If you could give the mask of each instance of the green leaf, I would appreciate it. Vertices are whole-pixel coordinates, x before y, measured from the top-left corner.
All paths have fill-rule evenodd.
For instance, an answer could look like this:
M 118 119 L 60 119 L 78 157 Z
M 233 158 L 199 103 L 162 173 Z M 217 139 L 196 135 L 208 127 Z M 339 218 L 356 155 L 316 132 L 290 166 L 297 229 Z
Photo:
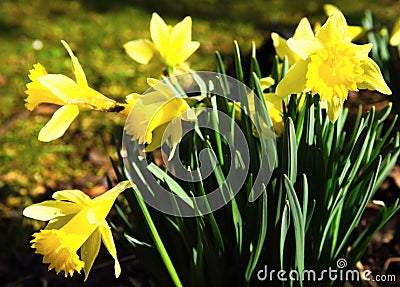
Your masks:
M 305 229 L 304 218 L 300 206 L 300 204 L 293 186 L 290 179 L 284 174 L 284 182 L 285 188 L 287 192 L 291 212 L 293 220 L 294 229 L 296 242 L 296 265 L 298 270 L 300 274 L 304 269 L 305 245 Z
M 284 257 L 283 259 L 285 246 L 285 241 L 290 225 L 290 218 L 289 214 L 290 210 L 290 206 L 288 202 L 286 202 L 283 209 L 281 226 L 280 241 L 280 263 L 281 269 L 284 269 Z
M 265 188 L 265 186 L 263 186 L 264 190 L 262 194 L 261 209 L 261 217 L 259 221 L 260 222 L 259 233 L 257 244 L 255 249 L 251 254 L 247 266 L 245 273 L 245 278 L 246 282 L 250 282 L 251 277 L 256 267 L 263 248 L 267 232 L 268 213 L 267 194 Z
M 148 170 L 155 176 L 159 179 L 167 183 L 167 184 L 171 191 L 177 195 L 182 200 L 192 208 L 194 208 L 193 202 L 191 197 L 189 197 L 185 190 L 173 179 L 166 173 L 153 163 L 150 163 L 147 167 Z

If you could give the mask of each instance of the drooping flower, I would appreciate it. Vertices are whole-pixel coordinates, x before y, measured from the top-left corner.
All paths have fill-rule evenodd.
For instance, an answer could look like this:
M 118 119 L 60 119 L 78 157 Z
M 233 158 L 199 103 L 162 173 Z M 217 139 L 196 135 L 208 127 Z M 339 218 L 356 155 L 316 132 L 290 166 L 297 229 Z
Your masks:
M 117 196 L 127 188 L 132 187 L 128 180 L 120 183 L 113 188 L 99 196 L 93 199 L 79 190 L 66 190 L 58 191 L 53 194 L 53 199 L 29 206 L 22 211 L 24 216 L 38 220 L 45 221 L 49 221 L 45 229 L 33 234 L 32 247 L 36 249 L 35 253 L 43 255 L 43 263 L 50 264 L 48 270 L 55 269 L 57 274 L 64 270 L 65 277 L 73 275 L 75 271 L 79 273 L 84 270 L 86 280 L 100 249 L 101 240 L 114 260 L 115 277 L 119 277 L 121 270 L 111 230 L 106 220 L 106 218 Z M 80 248 L 80 258 L 77 252 Z
M 128 106 L 126 111 L 133 110 L 129 114 L 125 126 L 125 130 L 127 134 L 132 135 L 132 140 L 138 140 L 138 144 L 147 144 L 145 151 L 149 152 L 158 148 L 168 139 L 172 148 L 170 157 L 172 157 L 176 148 L 180 141 L 182 136 L 182 121 L 196 121 L 197 117 L 195 113 L 191 108 L 187 101 L 189 98 L 177 97 L 171 87 L 164 83 L 154 79 L 148 79 L 148 84 L 152 87 L 151 91 L 143 95 L 133 94 L 127 97 Z
M 292 38 L 287 41 L 288 46 L 302 58 L 294 65 L 291 68 L 286 75 L 278 85 L 276 91 L 277 95 L 282 98 L 290 94 L 299 93 L 307 89 L 320 96 L 321 100 L 327 100 L 327 112 L 331 122 L 335 122 L 349 91 L 358 91 L 358 89 L 363 89 L 376 90 L 385 94 L 392 94 L 385 82 L 378 66 L 368 55 L 372 47 L 372 44 L 358 45 L 351 43 L 351 39 L 346 32 L 347 26 L 346 20 L 341 12 L 335 12 L 325 23 L 313 38 L 306 37 L 296 38 Z
M 153 58 L 160 57 L 163 63 L 167 66 L 173 68 L 178 65 L 182 65 L 200 46 L 199 42 L 191 40 L 192 19 L 188 16 L 174 26 L 167 25 L 157 13 L 153 13 L 150 24 L 151 41 L 147 39 L 140 39 L 127 42 L 123 46 L 130 57 L 139 63 L 144 64 L 148 64 Z
M 48 142 L 56 139 L 62 136 L 79 113 L 79 106 L 88 107 L 95 110 L 110 111 L 122 109 L 114 100 L 110 99 L 88 86 L 85 74 L 78 60 L 73 53 L 69 46 L 65 41 L 61 41 L 68 52 L 71 58 L 76 81 L 75 81 L 64 75 L 60 74 L 48 74 L 45 68 L 39 63 L 34 65 L 29 75 L 31 82 L 26 85 L 28 89 L 24 92 L 29 96 L 25 100 L 27 109 L 33 111 L 40 103 L 49 103 L 62 106 L 54 114 L 51 119 L 41 130 L 38 137 L 40 141 Z

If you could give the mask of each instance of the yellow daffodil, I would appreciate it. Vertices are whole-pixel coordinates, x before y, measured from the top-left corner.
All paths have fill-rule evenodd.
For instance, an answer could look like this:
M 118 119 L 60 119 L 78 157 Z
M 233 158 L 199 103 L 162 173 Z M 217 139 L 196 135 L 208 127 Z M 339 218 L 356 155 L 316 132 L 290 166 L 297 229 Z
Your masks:
M 400 43 L 400 18 L 398 18 L 393 27 L 390 37 L 389 44 L 392 46 L 398 46 Z
M 357 38 L 362 34 L 363 30 L 364 29 L 360 26 L 354 26 L 348 25 L 346 29 L 346 35 L 352 39 L 350 40 L 353 40 Z M 325 13 L 328 17 L 332 16 L 335 12 L 339 12 L 342 13 L 338 7 L 331 4 L 325 4 L 323 7 Z
M 276 33 L 272 31 L 271 36 L 276 53 L 281 60 L 286 56 L 288 60 L 290 66 L 297 62 L 300 58 L 296 53 L 291 50 L 287 44 L 287 40 L 280 36 Z M 308 37 L 315 37 L 313 32 L 310 24 L 307 18 L 302 18 L 297 27 L 294 33 L 293 38 Z
M 33 234 L 32 247 L 36 249 L 35 253 L 43 255 L 43 263 L 50 263 L 48 270 L 55 269 L 56 273 L 64 271 L 65 277 L 73 275 L 75 271 L 79 273 L 84 270 L 86 280 L 99 251 L 102 240 L 110 255 L 114 258 L 115 277 L 119 277 L 121 271 L 114 242 L 110 228 L 106 220 L 108 214 L 118 195 L 127 188 L 132 187 L 128 180 L 120 183 L 113 188 L 101 195 L 93 199 L 79 190 L 64 190 L 55 192 L 53 195 L 54 200 L 50 200 L 32 205 L 24 209 L 23 215 L 30 218 L 43 221 L 49 221 L 45 229 Z M 80 248 L 80 257 L 76 254 Z
M 85 74 L 78 60 L 74 55 L 68 44 L 64 41 L 61 41 L 68 52 L 71 58 L 76 81 L 75 81 L 64 75 L 60 74 L 47 74 L 46 70 L 40 63 L 36 64 L 30 72 L 29 77 L 32 82 L 27 84 L 27 89 L 25 92 L 28 96 L 25 101 L 27 109 L 33 111 L 40 103 L 49 103 L 63 106 L 54 113 L 51 119 L 41 130 L 39 134 L 39 140 L 46 142 L 54 140 L 62 136 L 69 126 L 79 113 L 79 106 L 83 106 L 102 111 L 111 111 L 121 108 L 115 101 L 108 98 L 88 86 Z
M 171 87 L 166 84 L 154 79 L 148 79 L 148 84 L 152 87 L 152 91 L 141 96 L 137 94 L 133 94 L 127 97 L 128 106 L 127 111 L 134 109 L 129 114 L 125 127 L 127 134 L 132 135 L 132 140 L 138 140 L 139 144 L 148 144 L 145 150 L 149 152 L 161 147 L 163 140 L 169 140 L 172 148 L 170 157 L 172 157 L 176 147 L 180 141 L 182 136 L 182 120 L 187 121 L 193 121 L 197 120 L 196 115 L 186 100 L 192 98 L 182 98 L 176 97 Z
M 358 91 L 358 89 L 363 89 L 376 90 L 385 94 L 392 94 L 385 82 L 378 66 L 368 55 L 372 47 L 372 44 L 360 45 L 353 44 L 346 32 L 347 23 L 342 13 L 336 11 L 325 23 L 313 38 L 306 37 L 289 39 L 287 43 L 290 48 L 299 55 L 302 59 L 292 66 L 286 75 L 278 85 L 276 91 L 277 95 L 282 98 L 290 94 L 299 93 L 307 89 L 320 96 L 321 100 L 327 100 L 327 113 L 332 123 L 336 121 L 343 104 L 348 95 L 348 91 Z
M 147 64 L 155 57 L 160 57 L 165 65 L 172 68 L 178 65 L 182 65 L 200 46 L 199 42 L 191 40 L 192 20 L 190 16 L 186 17 L 180 22 L 174 26 L 167 25 L 161 17 L 157 13 L 153 13 L 150 24 L 151 41 L 147 39 L 141 39 L 130 41 L 124 44 L 125 50 L 130 57 L 139 63 L 143 64 Z

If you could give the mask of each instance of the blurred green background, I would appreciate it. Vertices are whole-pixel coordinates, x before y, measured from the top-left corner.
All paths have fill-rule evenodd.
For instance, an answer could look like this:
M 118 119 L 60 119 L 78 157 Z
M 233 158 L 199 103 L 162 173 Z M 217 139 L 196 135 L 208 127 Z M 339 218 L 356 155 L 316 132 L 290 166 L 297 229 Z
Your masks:
M 276 31 L 289 36 L 300 19 L 306 15 L 313 24 L 317 21 L 324 22 L 326 18 L 322 8 L 326 1 L 270 0 L 210 0 L 202 1 L 180 0 L 122 0 L 118 1 L 94 0 L 55 1 L 35 0 L 1 0 L 0 5 L 0 224 L 2 234 L 0 238 L 0 278 L 4 275 L 6 262 L 15 250 L 28 250 L 31 230 L 39 228 L 40 224 L 21 218 L 22 209 L 32 202 L 49 198 L 54 190 L 77 188 L 93 192 L 105 183 L 105 175 L 111 173 L 108 159 L 110 136 L 115 127 L 123 125 L 123 117 L 113 114 L 83 113 L 71 126 L 64 137 L 51 143 L 42 143 L 37 140 L 38 132 L 49 119 L 54 111 L 52 106 L 44 106 L 31 113 L 24 108 L 25 85 L 28 81 L 27 75 L 33 64 L 39 62 L 44 65 L 49 73 L 60 73 L 73 77 L 70 59 L 60 42 L 62 38 L 69 43 L 81 62 L 91 86 L 106 95 L 120 101 L 131 92 L 141 93 L 146 90 L 145 80 L 149 70 L 130 59 L 121 48 L 126 41 L 149 36 L 149 23 L 152 11 L 158 12 L 169 24 L 175 24 L 188 14 L 193 18 L 193 40 L 200 41 L 201 47 L 190 59 L 192 69 L 214 71 L 214 51 L 219 50 L 229 64 L 233 48 L 233 40 L 237 40 L 244 54 L 249 53 L 252 39 L 259 48 L 268 39 L 270 31 Z M 366 8 L 371 9 L 376 20 L 390 28 L 400 13 L 400 2 L 392 0 L 347 1 L 330 1 L 344 12 L 350 24 L 359 24 Z

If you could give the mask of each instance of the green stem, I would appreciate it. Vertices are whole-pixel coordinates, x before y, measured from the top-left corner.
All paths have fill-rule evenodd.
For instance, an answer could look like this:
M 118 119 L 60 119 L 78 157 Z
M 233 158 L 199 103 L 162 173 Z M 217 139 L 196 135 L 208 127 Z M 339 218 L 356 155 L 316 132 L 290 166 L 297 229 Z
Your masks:
M 178 275 L 169 256 L 161 239 L 154 223 L 148 210 L 146 204 L 142 198 L 138 193 L 138 191 L 134 188 L 135 195 L 148 225 L 152 237 L 157 249 L 158 250 L 163 261 L 176 287 L 183 287 Z

